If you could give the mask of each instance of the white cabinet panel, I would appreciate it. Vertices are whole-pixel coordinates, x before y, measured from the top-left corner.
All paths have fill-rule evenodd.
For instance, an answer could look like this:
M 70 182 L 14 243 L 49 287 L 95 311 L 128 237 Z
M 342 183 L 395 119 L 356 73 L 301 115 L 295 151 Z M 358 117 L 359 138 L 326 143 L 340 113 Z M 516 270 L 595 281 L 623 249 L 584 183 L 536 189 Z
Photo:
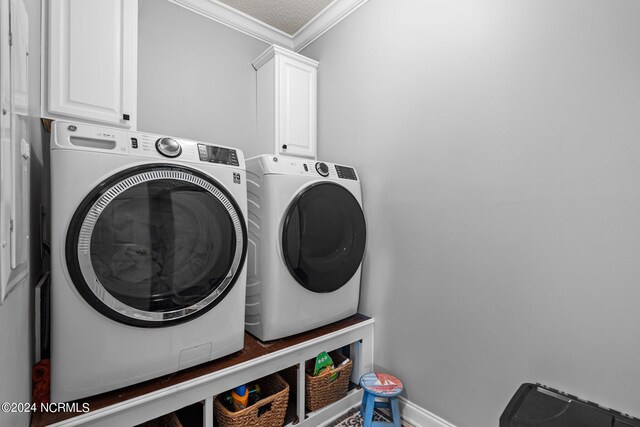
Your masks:
M 48 101 L 45 114 L 51 118 L 68 117 L 125 127 L 134 129 L 136 121 L 137 37 L 137 0 L 50 0 L 48 7 L 49 41 L 48 68 Z
M 257 130 L 258 144 L 261 148 L 261 153 L 269 153 L 316 158 L 317 122 L 317 62 L 298 54 L 274 45 L 269 48 L 254 61 L 253 65 L 257 72 Z
M 280 154 L 296 155 L 316 158 L 316 136 L 317 132 L 316 117 L 316 89 L 317 71 L 315 67 L 282 55 L 279 59 L 280 92 L 281 99 L 279 103 L 279 122 L 278 143 Z

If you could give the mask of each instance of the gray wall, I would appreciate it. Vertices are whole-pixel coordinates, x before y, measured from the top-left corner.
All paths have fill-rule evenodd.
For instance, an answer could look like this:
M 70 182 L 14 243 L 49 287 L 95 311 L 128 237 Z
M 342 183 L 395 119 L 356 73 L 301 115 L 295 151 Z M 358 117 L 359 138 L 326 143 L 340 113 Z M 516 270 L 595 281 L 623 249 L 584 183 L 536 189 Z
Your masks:
M 138 130 L 201 140 L 241 148 L 246 156 L 259 154 L 252 151 L 256 136 L 256 74 L 251 64 L 252 60 L 269 46 L 264 43 L 164 0 L 143 0 L 139 10 L 138 73 Z
M 319 158 L 355 165 L 363 181 L 369 236 L 362 286 L 361 310 L 376 317 L 376 365 L 403 378 L 409 399 L 459 426 L 494 426 L 512 394 L 523 381 L 539 381 L 640 417 L 640 338 L 640 25 L 640 3 L 632 0 L 553 0 L 370 1 L 301 53 L 319 61 Z

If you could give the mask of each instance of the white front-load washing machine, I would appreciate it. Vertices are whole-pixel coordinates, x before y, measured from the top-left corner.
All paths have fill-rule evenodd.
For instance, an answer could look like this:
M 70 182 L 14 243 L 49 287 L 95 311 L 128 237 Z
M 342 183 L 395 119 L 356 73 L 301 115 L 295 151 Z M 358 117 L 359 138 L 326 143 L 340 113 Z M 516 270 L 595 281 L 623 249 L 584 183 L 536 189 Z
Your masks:
M 245 258 L 247 246 L 245 164 L 241 150 L 194 141 L 90 125 L 56 121 L 53 125 L 51 142 L 52 316 L 51 323 L 51 400 L 56 402 L 73 400 L 129 385 L 206 362 L 243 349 L 246 274 Z
M 272 340 L 299 333 L 337 321 L 356 313 L 359 299 L 361 267 L 366 245 L 366 225 L 362 205 L 360 182 L 354 168 L 335 164 L 291 157 L 266 155 L 247 159 L 248 211 L 249 234 L 246 318 L 245 325 L 247 331 L 264 341 Z

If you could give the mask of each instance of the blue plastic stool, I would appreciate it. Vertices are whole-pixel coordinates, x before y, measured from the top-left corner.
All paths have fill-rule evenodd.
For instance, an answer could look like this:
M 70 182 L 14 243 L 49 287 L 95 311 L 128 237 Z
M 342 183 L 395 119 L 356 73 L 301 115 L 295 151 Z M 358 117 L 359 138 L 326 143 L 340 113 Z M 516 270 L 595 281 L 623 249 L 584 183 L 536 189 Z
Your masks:
M 397 396 L 403 391 L 403 385 L 400 380 L 388 374 L 380 373 L 369 373 L 362 376 L 359 383 L 364 391 L 360 413 L 364 421 L 364 427 L 380 427 L 390 425 L 397 427 L 401 427 L 401 420 L 398 400 Z M 373 420 L 375 408 L 385 408 L 390 410 L 391 414 L 392 422 L 381 422 Z M 376 401 L 376 397 L 387 399 L 387 401 Z

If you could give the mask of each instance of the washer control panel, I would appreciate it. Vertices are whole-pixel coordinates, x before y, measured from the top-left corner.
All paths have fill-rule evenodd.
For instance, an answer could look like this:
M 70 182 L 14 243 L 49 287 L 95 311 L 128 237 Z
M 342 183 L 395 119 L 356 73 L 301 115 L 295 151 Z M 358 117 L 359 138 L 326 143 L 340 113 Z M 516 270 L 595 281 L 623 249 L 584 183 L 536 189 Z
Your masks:
M 198 152 L 200 160 L 213 163 L 218 163 L 235 166 L 239 166 L 238 156 L 236 150 L 216 146 L 203 144 L 198 144 Z
M 329 175 L 329 168 L 326 163 L 322 162 L 318 162 L 315 164 L 315 168 L 318 173 L 319 174 L 324 177 L 330 176 Z
M 61 121 L 56 121 L 53 126 L 51 149 L 69 149 L 135 156 L 160 161 L 174 160 L 183 163 L 194 163 L 204 166 L 202 162 L 223 166 L 245 168 L 244 156 L 241 150 L 205 142 L 154 134 L 131 131 L 114 128 Z
M 156 141 L 156 148 L 159 153 L 167 157 L 172 158 L 178 157 L 182 153 L 182 148 L 180 144 L 174 138 L 164 137 L 160 138 Z

